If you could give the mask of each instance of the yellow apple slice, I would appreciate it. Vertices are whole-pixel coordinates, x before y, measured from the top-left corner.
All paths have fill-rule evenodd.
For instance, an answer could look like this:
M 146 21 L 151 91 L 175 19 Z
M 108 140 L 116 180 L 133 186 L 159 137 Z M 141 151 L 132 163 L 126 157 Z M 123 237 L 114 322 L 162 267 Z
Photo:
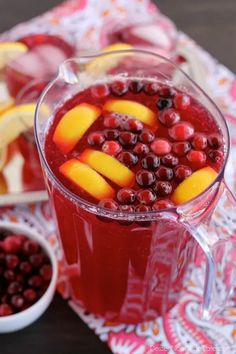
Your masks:
M 105 103 L 104 108 L 106 110 L 110 112 L 114 112 L 122 114 L 131 116 L 147 125 L 151 126 L 152 127 L 157 127 L 157 119 L 154 112 L 146 106 L 137 102 L 129 100 L 122 100 L 116 99 L 118 100 L 109 100 Z
M 106 177 L 113 182 L 118 185 L 122 187 L 129 187 L 133 185 L 135 177 L 133 172 L 128 168 L 121 163 L 115 158 L 103 152 L 90 149 L 85 149 L 78 159 L 87 164 L 92 168 L 102 175 Z
M 67 112 L 61 119 L 58 124 L 56 128 L 53 136 L 53 140 L 58 147 L 63 153 L 67 153 L 71 151 L 75 146 L 84 134 L 100 115 L 101 111 L 98 107 L 85 103 L 81 103 Z
M 217 173 L 214 169 L 209 166 L 198 170 L 184 180 L 184 181 L 180 183 L 173 193 L 171 198 L 174 203 L 178 205 L 188 201 L 194 198 L 203 192 L 216 178 L 218 174 Z
M 76 159 L 70 159 L 60 166 L 59 171 L 67 178 L 79 187 L 95 198 L 95 199 L 100 200 L 108 198 L 114 198 L 115 193 L 113 189 L 104 178 L 91 168 L 87 165 L 83 163 Z

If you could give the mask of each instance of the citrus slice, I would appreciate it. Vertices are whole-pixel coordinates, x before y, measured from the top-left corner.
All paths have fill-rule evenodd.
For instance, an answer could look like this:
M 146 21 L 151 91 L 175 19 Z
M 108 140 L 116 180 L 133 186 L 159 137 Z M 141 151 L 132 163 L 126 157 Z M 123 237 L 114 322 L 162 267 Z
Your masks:
M 19 42 L 0 42 L 0 70 L 1 70 L 5 67 L 8 62 L 27 52 L 28 51 L 28 47 L 24 44 Z
M 124 56 L 124 54 L 123 53 L 119 55 L 117 54 L 106 56 L 97 57 L 89 62 L 86 66 L 87 71 L 95 71 L 100 73 L 104 73 L 113 68 L 117 65 Z M 104 48 L 100 51 L 101 55 L 103 53 L 107 53 L 115 51 L 132 49 L 133 48 L 131 45 L 124 43 L 116 43 L 108 46 Z
M 9 95 L 5 82 L 0 82 L 0 115 L 5 111 L 10 108 L 14 105 L 14 101 Z
M 188 177 L 182 182 L 180 183 L 173 193 L 171 198 L 174 203 L 178 205 L 188 201 L 196 197 L 200 194 L 215 180 L 217 176 L 217 172 L 212 168 L 208 166 L 194 172 L 193 174 Z

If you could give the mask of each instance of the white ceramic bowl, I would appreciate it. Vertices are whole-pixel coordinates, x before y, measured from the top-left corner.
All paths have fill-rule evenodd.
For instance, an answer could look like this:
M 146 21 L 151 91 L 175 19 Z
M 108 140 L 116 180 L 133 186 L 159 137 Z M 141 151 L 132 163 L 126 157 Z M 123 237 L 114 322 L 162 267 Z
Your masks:
M 31 306 L 25 310 L 21 312 L 7 316 L 0 317 L 0 333 L 7 333 L 19 330 L 29 325 L 39 318 L 45 311 L 48 307 L 52 300 L 54 295 L 56 286 L 58 271 L 58 267 L 57 260 L 53 251 L 49 243 L 39 234 L 34 230 L 27 226 L 20 224 L 10 222 L 0 221 L 0 230 L 4 229 L 12 231 L 14 233 L 19 233 L 25 235 L 30 239 L 37 241 L 48 256 L 51 262 L 52 268 L 52 277 L 48 287 L 46 291 L 38 301 Z

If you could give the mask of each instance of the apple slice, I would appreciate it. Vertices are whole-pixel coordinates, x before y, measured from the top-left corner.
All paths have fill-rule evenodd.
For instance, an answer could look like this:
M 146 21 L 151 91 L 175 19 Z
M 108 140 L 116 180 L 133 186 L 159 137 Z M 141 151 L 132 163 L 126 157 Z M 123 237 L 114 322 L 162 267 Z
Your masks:
M 157 127 L 157 119 L 155 113 L 146 106 L 137 102 L 129 100 L 122 100 L 117 99 L 113 100 L 109 100 L 105 103 L 104 108 L 106 110 L 110 112 L 114 112 L 122 114 L 129 115 L 149 126 L 153 127 Z
M 58 124 L 55 130 L 53 137 L 54 142 L 63 153 L 67 153 L 71 151 L 75 146 L 84 134 L 100 115 L 101 111 L 98 107 L 85 103 L 81 103 L 67 112 L 61 119 Z
M 115 192 L 113 189 L 103 177 L 87 165 L 81 162 L 77 159 L 74 158 L 67 161 L 59 167 L 59 171 L 72 182 L 98 200 L 109 198 L 114 198 Z
M 135 178 L 134 173 L 128 168 L 121 163 L 115 158 L 103 152 L 98 151 L 90 149 L 85 149 L 78 159 L 87 164 L 92 168 L 116 184 L 122 187 L 129 187 L 133 185 Z
M 184 180 L 184 181 L 180 183 L 173 193 L 171 198 L 174 203 L 178 205 L 188 201 L 194 198 L 203 192 L 216 178 L 218 174 L 217 173 L 214 169 L 209 166 L 198 170 Z

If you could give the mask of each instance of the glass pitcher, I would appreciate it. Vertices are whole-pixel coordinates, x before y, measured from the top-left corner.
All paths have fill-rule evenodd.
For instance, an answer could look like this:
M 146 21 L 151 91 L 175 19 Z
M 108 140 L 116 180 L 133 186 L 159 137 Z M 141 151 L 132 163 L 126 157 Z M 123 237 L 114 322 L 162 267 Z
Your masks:
M 223 116 L 214 103 L 191 79 L 174 64 L 163 57 L 153 53 L 139 50 L 127 50 L 66 60 L 60 67 L 58 75 L 45 89 L 39 100 L 36 112 L 35 125 L 36 139 L 44 175 L 60 240 L 64 253 L 72 297 L 84 306 L 88 311 L 112 321 L 128 323 L 138 323 L 162 315 L 178 302 L 186 287 L 191 271 L 201 250 L 204 256 L 205 265 L 204 286 L 202 290 L 202 314 L 204 318 L 209 319 L 226 307 L 235 285 L 235 254 L 236 250 L 235 221 L 235 200 L 224 181 L 224 172 L 229 152 L 229 133 Z M 214 182 L 200 195 L 188 202 L 166 210 L 146 212 L 123 212 L 104 209 L 83 199 L 66 189 L 50 169 L 45 156 L 44 141 L 53 113 L 66 101 L 79 91 L 95 83 L 124 77 L 132 78 L 153 79 L 172 85 L 193 96 L 203 104 L 213 116 L 222 132 L 225 143 L 225 159 L 223 167 Z

